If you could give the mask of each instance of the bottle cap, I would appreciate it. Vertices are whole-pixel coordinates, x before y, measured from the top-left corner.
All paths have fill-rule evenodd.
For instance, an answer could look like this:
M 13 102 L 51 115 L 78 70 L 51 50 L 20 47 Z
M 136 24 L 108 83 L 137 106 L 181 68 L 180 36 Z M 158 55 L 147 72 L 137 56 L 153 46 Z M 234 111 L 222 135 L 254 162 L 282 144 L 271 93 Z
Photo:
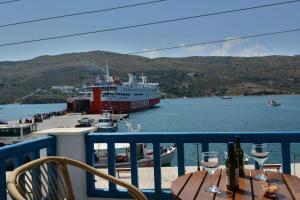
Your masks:
M 234 143 L 232 142 L 228 142 L 227 147 L 228 152 L 228 156 L 235 154 L 234 153 Z
M 240 143 L 240 137 L 239 136 L 235 136 L 235 143 Z

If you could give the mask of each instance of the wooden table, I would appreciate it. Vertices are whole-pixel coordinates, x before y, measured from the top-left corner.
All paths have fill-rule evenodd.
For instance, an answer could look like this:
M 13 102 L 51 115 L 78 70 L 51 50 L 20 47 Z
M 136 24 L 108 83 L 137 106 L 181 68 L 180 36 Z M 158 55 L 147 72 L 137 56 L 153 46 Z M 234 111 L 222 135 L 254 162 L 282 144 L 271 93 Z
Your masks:
M 228 200 L 228 199 L 263 200 L 271 199 L 264 196 L 264 192 L 260 186 L 264 183 L 256 180 L 252 178 L 260 172 L 257 170 L 245 170 L 245 177 L 241 178 L 240 177 L 239 190 L 234 193 L 227 190 L 226 183 L 226 175 L 224 169 L 218 169 L 212 177 L 207 175 L 207 171 L 200 171 L 193 173 L 189 173 L 177 178 L 172 184 L 171 187 L 172 194 L 176 199 L 185 200 Z M 278 172 L 266 172 L 270 183 L 274 183 L 278 184 L 279 189 L 278 190 L 276 199 L 293 199 L 300 200 L 300 180 L 298 177 L 290 175 L 277 173 Z M 205 190 L 211 181 L 219 187 L 222 193 L 217 194 L 213 194 L 205 191 Z

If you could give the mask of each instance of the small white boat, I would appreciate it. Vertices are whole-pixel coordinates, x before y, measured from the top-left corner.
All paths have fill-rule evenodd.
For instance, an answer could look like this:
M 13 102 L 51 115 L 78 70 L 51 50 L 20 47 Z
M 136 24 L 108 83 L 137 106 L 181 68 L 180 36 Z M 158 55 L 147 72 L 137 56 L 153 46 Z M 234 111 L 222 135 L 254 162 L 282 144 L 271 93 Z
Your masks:
M 129 168 L 131 167 L 130 160 L 130 145 L 127 143 L 116 143 L 115 146 L 116 152 L 117 152 L 115 157 L 116 159 L 116 167 L 119 168 Z M 140 144 L 137 144 L 137 159 L 138 167 L 151 167 L 154 165 L 153 156 L 153 150 L 148 150 L 147 148 L 147 144 L 142 143 L 138 143 Z M 94 144 L 95 156 L 95 163 L 94 167 L 101 168 L 107 168 L 107 145 L 106 143 L 102 143 L 100 144 Z M 170 165 L 176 154 L 177 149 L 175 145 L 174 146 L 168 147 L 161 147 L 160 152 L 161 165 L 163 166 Z
M 230 96 L 222 96 L 221 99 L 232 99 L 232 97 Z
M 112 116 L 110 112 L 105 112 L 102 114 L 101 115 L 100 119 L 99 119 L 97 124 L 95 124 L 96 129 L 97 127 L 97 132 L 116 132 L 118 128 L 118 126 L 117 122 L 112 120 Z
M 269 102 L 267 105 L 267 106 L 276 107 L 280 106 L 281 104 L 274 99 L 273 99 L 270 101 Z

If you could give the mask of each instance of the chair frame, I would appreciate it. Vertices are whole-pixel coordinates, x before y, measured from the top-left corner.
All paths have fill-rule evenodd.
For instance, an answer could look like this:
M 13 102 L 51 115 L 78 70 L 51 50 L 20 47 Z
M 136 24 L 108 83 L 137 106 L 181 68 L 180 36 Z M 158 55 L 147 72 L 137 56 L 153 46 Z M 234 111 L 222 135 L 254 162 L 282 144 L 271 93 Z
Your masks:
M 45 157 L 34 160 L 23 165 L 17 168 L 9 174 L 7 181 L 7 187 L 8 191 L 13 199 L 20 200 L 26 200 L 22 194 L 20 190 L 19 180 L 19 176 L 23 173 L 35 167 L 38 167 L 46 163 L 51 162 L 57 162 L 63 166 L 62 172 L 65 180 L 68 186 L 67 190 L 69 194 L 68 200 L 72 200 L 75 199 L 73 192 L 71 183 L 67 167 L 68 165 L 77 167 L 90 173 L 97 176 L 114 183 L 127 189 L 129 194 L 133 197 L 138 200 L 147 200 L 147 198 L 137 187 L 115 177 L 104 173 L 82 162 L 72 159 L 64 157 L 52 156 L 48 156 L 50 157 Z

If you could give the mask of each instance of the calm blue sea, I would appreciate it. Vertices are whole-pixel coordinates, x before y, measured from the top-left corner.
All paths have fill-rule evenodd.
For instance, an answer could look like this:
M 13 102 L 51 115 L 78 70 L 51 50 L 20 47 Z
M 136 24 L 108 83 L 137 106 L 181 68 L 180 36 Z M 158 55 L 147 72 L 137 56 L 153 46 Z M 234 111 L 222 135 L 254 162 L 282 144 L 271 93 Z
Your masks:
M 189 131 L 196 132 L 206 131 L 211 132 L 218 131 L 239 132 L 286 131 L 300 131 L 300 95 L 294 95 L 292 96 L 267 96 L 235 97 L 225 100 L 218 97 L 177 99 L 170 99 L 162 100 L 158 107 L 154 109 L 131 114 L 129 119 L 131 123 L 137 125 L 138 123 L 142 125 L 145 131 L 164 132 L 162 131 L 187 132 Z M 185 157 L 187 165 L 196 165 L 196 145 L 192 144 L 185 144 Z M 279 144 L 269 144 L 270 156 L 267 163 L 276 163 L 281 162 L 281 148 Z M 209 148 L 220 153 L 220 158 L 223 158 L 223 153 L 226 149 L 226 145 L 212 144 Z M 300 145 L 296 144 L 291 144 L 291 153 L 296 155 L 296 162 L 300 162 Z M 274 98 L 282 105 L 278 107 L 271 107 L 267 106 L 268 102 Z M 245 152 L 250 156 L 251 144 L 243 144 L 242 146 Z M 121 127 L 119 131 L 126 131 L 126 126 Z M 198 146 L 201 150 L 201 145 Z
M 156 108 L 149 110 L 130 114 L 129 122 L 134 126 L 141 123 L 144 131 L 155 132 L 187 132 L 191 131 L 196 132 L 207 131 L 211 132 L 216 131 L 244 132 L 277 131 L 300 131 L 300 95 L 293 95 L 291 96 L 264 96 L 242 97 L 235 97 L 225 100 L 217 97 L 176 99 L 163 99 L 160 104 Z M 11 120 L 29 117 L 37 113 L 41 113 L 61 110 L 65 109 L 66 104 L 48 104 L 26 105 L 11 104 L 7 105 L 0 105 L 3 109 L 0 112 L 0 120 Z M 185 144 L 186 164 L 191 165 L 195 165 L 197 160 L 196 153 L 196 145 L 192 144 Z M 272 163 L 281 161 L 281 150 L 278 144 L 269 145 L 270 157 L 267 162 Z M 226 145 L 215 145 L 211 144 L 211 149 L 219 152 L 222 158 Z M 296 161 L 300 163 L 300 145 L 292 145 L 292 153 L 296 153 Z M 268 101 L 273 98 L 282 104 L 278 107 L 271 107 L 267 106 Z M 127 132 L 127 126 L 122 121 L 119 125 L 119 132 Z M 250 154 L 251 144 L 245 144 L 243 147 L 246 153 Z
M 8 120 L 6 121 L 14 120 L 23 119 L 31 117 L 36 114 L 40 113 L 44 113 L 56 111 L 60 111 L 66 109 L 66 104 L 62 103 L 58 104 L 24 104 L 22 105 L 18 104 L 14 104 L 0 105 L 0 109 L 2 107 L 0 110 L 0 120 Z

